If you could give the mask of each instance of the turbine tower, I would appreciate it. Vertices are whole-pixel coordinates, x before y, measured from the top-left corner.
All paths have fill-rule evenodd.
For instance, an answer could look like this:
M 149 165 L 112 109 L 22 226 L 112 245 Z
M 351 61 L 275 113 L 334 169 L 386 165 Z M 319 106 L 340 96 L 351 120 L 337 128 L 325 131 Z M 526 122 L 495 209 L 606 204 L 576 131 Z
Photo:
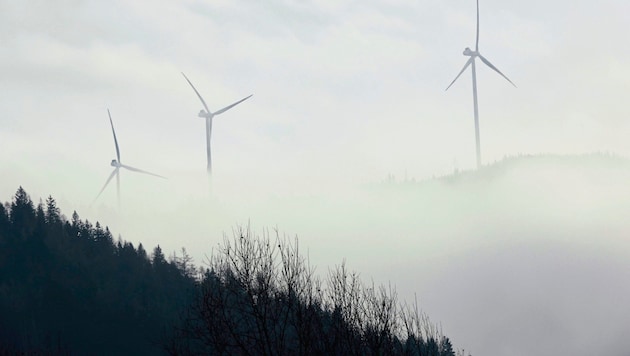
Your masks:
M 111 162 L 111 166 L 115 167 L 102 188 L 98 194 L 94 201 L 95 202 L 113 178 L 116 175 L 116 183 L 118 204 L 120 208 L 120 181 L 119 174 L 120 168 L 123 168 L 132 171 L 150 175 L 166 179 L 165 177 L 152 173 L 136 168 L 126 165 L 121 163 L 120 152 L 115 131 L 114 128 L 113 123 L 109 109 L 107 110 L 113 135 L 116 151 L 116 155 L 117 159 L 113 159 Z
M 182 74 L 186 80 L 195 92 L 202 104 L 204 108 L 198 113 L 198 117 L 205 118 L 206 122 L 206 140 L 207 162 L 207 171 L 210 176 L 212 168 L 211 151 L 211 143 L 212 121 L 213 117 L 217 115 L 221 114 L 237 105 L 251 97 L 253 94 L 250 95 L 236 102 L 213 113 L 209 109 L 205 101 L 191 82 L 186 76 L 182 71 Z
M 478 57 L 481 61 L 508 81 L 515 87 L 517 86 L 479 52 L 479 0 L 477 0 L 477 16 L 476 39 L 475 50 L 473 51 L 467 46 L 463 52 L 463 55 L 470 57 L 463 68 L 446 89 L 447 91 L 470 65 L 472 69 L 473 98 L 474 106 L 474 111 L 476 146 L 477 169 L 481 167 L 480 135 L 479 130 L 479 122 L 478 107 L 477 92 L 476 69 L 475 59 Z

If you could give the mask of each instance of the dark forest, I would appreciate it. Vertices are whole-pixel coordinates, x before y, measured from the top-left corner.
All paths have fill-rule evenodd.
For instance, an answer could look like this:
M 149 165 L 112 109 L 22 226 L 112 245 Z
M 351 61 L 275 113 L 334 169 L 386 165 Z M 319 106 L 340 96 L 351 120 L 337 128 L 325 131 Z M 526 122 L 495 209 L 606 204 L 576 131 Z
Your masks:
M 50 197 L 36 205 L 21 186 L 11 201 L 0 205 L 0 355 L 203 355 L 207 354 L 230 355 L 456 355 L 451 343 L 415 304 L 401 303 L 392 288 L 363 283 L 356 272 L 350 272 L 343 263 L 328 270 L 327 276 L 319 277 L 300 253 L 297 239 L 254 235 L 247 227 L 236 228 L 232 237 L 224 236 L 223 242 L 203 266 L 195 266 L 185 249 L 166 257 L 158 244 L 149 254 L 141 243 L 137 247 L 119 238 L 115 239 L 107 227 L 81 219 L 75 211 L 69 220 L 59 209 L 54 198 Z

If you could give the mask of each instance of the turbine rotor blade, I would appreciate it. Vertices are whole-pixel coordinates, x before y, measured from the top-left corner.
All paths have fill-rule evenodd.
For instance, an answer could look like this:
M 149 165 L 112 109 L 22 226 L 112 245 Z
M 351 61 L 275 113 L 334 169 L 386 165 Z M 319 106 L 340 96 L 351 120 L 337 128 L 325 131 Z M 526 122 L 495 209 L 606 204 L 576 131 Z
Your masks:
M 480 54 L 479 55 L 480 59 L 488 66 L 499 74 L 509 82 L 515 87 L 517 86 L 506 76 L 497 68 L 484 57 Z
M 450 88 L 461 75 L 467 68 L 468 66 L 472 64 L 472 62 L 474 59 L 474 57 L 470 57 L 470 58 L 466 63 L 462 69 L 452 82 L 449 85 L 445 90 L 446 91 Z
M 479 0 L 477 0 L 477 17 L 476 36 L 476 42 L 475 51 L 478 52 L 479 48 Z
M 254 95 L 252 94 L 222 109 L 221 109 L 214 113 L 216 115 L 220 114 L 228 110 L 246 100 L 252 96 Z
M 160 175 L 156 174 L 146 171 L 133 167 L 126 165 L 121 164 L 120 166 L 123 168 L 125 168 L 132 171 L 150 175 L 158 177 L 165 179 L 167 179 L 167 178 Z
M 205 101 L 197 90 L 192 83 L 182 71 L 181 73 L 192 88 L 193 89 L 200 100 L 206 111 L 209 115 L 211 113 Z
M 112 131 L 115 143 L 117 158 L 117 160 L 120 164 L 120 155 L 119 148 L 115 132 L 114 128 L 113 123 L 109 109 L 107 109 L 111 127 L 112 127 Z
M 112 179 L 116 174 L 119 168 L 118 167 L 114 169 L 106 181 L 106 182 L 96 197 L 92 203 L 94 203 L 100 196 Z

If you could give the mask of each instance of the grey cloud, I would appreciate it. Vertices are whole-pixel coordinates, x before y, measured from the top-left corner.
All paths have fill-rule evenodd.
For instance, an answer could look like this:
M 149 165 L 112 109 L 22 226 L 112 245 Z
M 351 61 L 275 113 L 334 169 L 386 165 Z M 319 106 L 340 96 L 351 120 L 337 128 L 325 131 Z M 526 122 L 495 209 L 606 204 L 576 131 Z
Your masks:
M 224 29 L 234 29 L 261 36 L 283 37 L 294 36 L 305 42 L 310 43 L 317 40 L 320 34 L 343 18 L 343 14 L 330 12 L 313 2 L 297 2 L 276 0 L 263 2 L 251 1 L 243 1 L 231 2 L 229 6 L 215 5 L 207 3 L 197 2 L 190 5 L 190 10 L 195 13 L 202 14 L 210 21 L 216 23 Z M 228 37 L 230 31 L 225 31 Z

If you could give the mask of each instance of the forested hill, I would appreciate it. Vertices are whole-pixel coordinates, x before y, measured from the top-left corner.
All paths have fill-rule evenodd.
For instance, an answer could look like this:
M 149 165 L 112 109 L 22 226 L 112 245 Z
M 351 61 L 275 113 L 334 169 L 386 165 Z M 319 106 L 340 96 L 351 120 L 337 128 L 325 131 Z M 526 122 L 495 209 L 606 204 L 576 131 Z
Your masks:
M 330 272 L 327 279 L 321 280 L 299 252 L 297 242 L 256 236 L 248 229 L 237 229 L 232 239 L 226 238 L 203 272 L 196 271 L 185 251 L 166 259 L 158 245 L 149 255 L 140 243 L 137 248 L 130 243 L 114 239 L 107 227 L 81 220 L 76 211 L 68 221 L 61 213 L 52 197 L 35 206 L 28 194 L 20 187 L 11 202 L 0 206 L 0 355 L 180 355 L 233 354 L 296 355 L 398 355 L 455 356 L 450 340 L 414 305 L 398 301 L 394 290 L 363 283 L 356 273 L 348 271 L 343 264 Z
M 52 197 L 35 206 L 27 193 L 20 186 L 11 202 L 0 206 L 0 354 L 61 354 L 146 355 L 163 353 L 163 341 L 188 305 L 194 288 L 194 278 L 185 258 L 166 258 L 158 245 L 149 255 L 141 244 L 135 248 L 131 243 L 119 240 L 115 241 L 107 227 L 81 220 L 75 211 L 69 221 L 61 213 Z

